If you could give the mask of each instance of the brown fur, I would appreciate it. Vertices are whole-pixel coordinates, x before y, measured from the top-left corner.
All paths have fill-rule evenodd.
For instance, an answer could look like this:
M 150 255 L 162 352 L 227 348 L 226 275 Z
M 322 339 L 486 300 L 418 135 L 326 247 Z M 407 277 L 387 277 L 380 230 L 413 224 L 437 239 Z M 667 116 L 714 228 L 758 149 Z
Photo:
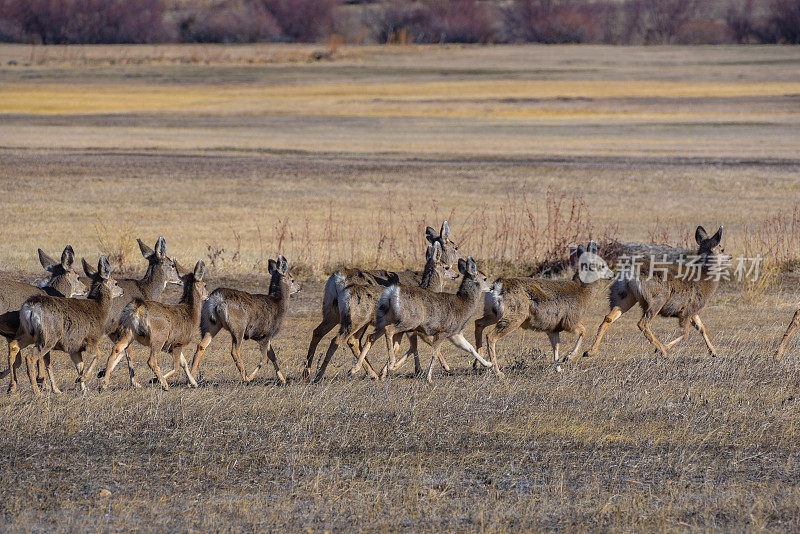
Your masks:
M 270 289 L 268 294 L 253 294 L 229 288 L 217 288 L 205 302 L 202 309 L 200 326 L 202 338 L 193 359 L 191 370 L 192 375 L 197 377 L 197 370 L 203 354 L 214 336 L 223 329 L 230 333 L 232 342 L 231 355 L 244 382 L 250 382 L 260 370 L 266 358 L 272 362 L 278 379 L 283 385 L 287 381 L 281 372 L 271 342 L 278 333 L 288 309 L 290 295 L 298 292 L 300 288 L 288 274 L 288 265 L 284 256 L 279 256 L 278 261 L 269 260 L 269 271 L 271 275 Z M 254 339 L 261 348 L 261 360 L 251 374 L 247 375 L 240 353 L 240 348 L 243 340 Z
M 204 263 L 200 259 L 192 271 L 182 276 L 184 289 L 180 304 L 170 305 L 154 301 L 136 299 L 124 308 L 119 323 L 123 333 L 114 346 L 107 362 L 107 370 L 100 389 L 105 390 L 109 384 L 110 375 L 119 359 L 120 353 L 126 350 L 134 339 L 150 349 L 148 365 L 165 391 L 169 388 L 165 379 L 175 372 L 180 364 L 184 370 L 191 385 L 196 385 L 183 354 L 183 347 L 190 343 L 195 337 L 199 327 L 202 305 L 207 295 L 206 284 L 203 278 L 205 271 Z M 158 364 L 158 356 L 161 351 L 170 352 L 173 357 L 173 369 L 166 376 L 162 374 Z M 94 365 L 94 360 L 88 373 Z
M 404 332 L 412 332 L 430 339 L 432 350 L 432 355 L 427 374 L 427 381 L 431 381 L 434 363 L 438 358 L 440 347 L 445 338 L 461 349 L 472 354 L 487 367 L 491 367 L 464 338 L 462 333 L 473 314 L 484 290 L 489 288 L 485 274 L 478 272 L 474 261 L 471 257 L 466 260 L 459 259 L 459 271 L 464 276 L 456 294 L 438 293 L 425 288 L 394 285 L 384 290 L 380 299 L 375 322 L 375 331 L 368 336 L 355 369 L 362 363 L 375 339 L 386 334 L 392 335 Z M 389 362 L 386 367 L 391 368 L 395 361 L 394 351 L 390 350 Z
M 331 342 L 314 380 L 316 382 L 321 380 L 334 353 L 345 343 L 349 346 L 354 356 L 358 361 L 362 348 L 360 342 L 367 327 L 374 324 L 379 301 L 385 287 L 373 285 L 360 285 L 351 283 L 340 292 L 338 300 L 340 323 L 339 333 Z M 426 252 L 426 264 L 422 274 L 419 286 L 438 292 L 442 290 L 446 278 L 455 278 L 450 267 L 442 258 L 442 249 L 439 242 L 435 240 L 435 244 L 429 246 Z M 416 368 L 419 369 L 416 337 L 413 333 L 410 337 L 411 347 L 409 352 L 415 355 Z M 402 332 L 393 338 L 387 334 L 386 341 L 391 353 L 393 345 L 400 345 Z M 368 373 L 373 377 L 377 376 L 366 357 L 364 363 Z M 357 367 L 351 371 L 351 375 L 358 371 Z M 443 365 L 447 368 L 446 361 Z
M 302 375 L 307 379 L 311 379 L 311 370 L 317 347 L 323 338 L 338 324 L 342 324 L 339 308 L 339 295 L 345 288 L 357 285 L 365 285 L 378 287 L 382 290 L 394 284 L 400 284 L 408 286 L 418 286 L 422 281 L 422 273 L 417 271 L 407 271 L 397 272 L 382 270 L 374 270 L 368 271 L 357 269 L 345 268 L 337 271 L 328 278 L 324 288 L 322 310 L 322 321 L 313 331 L 306 358 L 306 366 Z M 450 230 L 448 222 L 444 221 L 438 234 L 432 227 L 426 227 L 426 239 L 432 244 L 438 242 L 442 248 L 442 260 L 452 269 L 460 256 L 457 246 L 450 239 Z M 360 334 L 357 338 L 360 345 L 365 329 L 355 332 Z M 374 375 L 374 371 L 367 363 L 367 371 Z
M 715 291 L 719 281 L 707 278 L 708 270 L 722 261 L 720 244 L 723 229 L 721 226 L 714 236 L 709 237 L 703 227 L 699 226 L 696 231 L 696 240 L 698 244 L 697 254 L 701 261 L 699 281 L 696 272 L 689 271 L 686 276 L 678 276 L 677 267 L 671 267 L 664 273 L 654 269 L 654 275 L 650 277 L 651 268 L 648 262 L 637 264 L 636 275 L 617 279 L 610 288 L 609 297 L 611 310 L 600 326 L 594 344 L 583 356 L 591 356 L 596 353 L 605 332 L 610 325 L 638 302 L 643 311 L 638 326 L 648 340 L 665 356 L 668 349 L 686 337 L 692 324 L 700 331 L 711 355 L 715 356 L 716 352 L 698 315 Z M 677 318 L 682 332 L 681 336 L 664 345 L 655 337 L 650 328 L 653 319 L 658 315 Z
M 549 280 L 533 278 L 509 278 L 496 280 L 492 292 L 485 293 L 484 316 L 475 321 L 476 348 L 481 352 L 483 330 L 491 324 L 497 324 L 487 335 L 488 352 L 493 365 L 498 366 L 496 354 L 496 341 L 518 328 L 546 332 L 553 348 L 555 362 L 559 360 L 560 331 L 577 333 L 579 337 L 573 350 L 562 359 L 566 361 L 577 353 L 586 331 L 582 321 L 587 309 L 603 285 L 603 281 L 611 279 L 613 274 L 603 260 L 597 256 L 597 246 L 591 242 L 588 249 L 578 248 L 577 257 L 581 266 L 581 256 L 587 252 L 591 254 L 591 267 L 596 276 L 589 281 L 579 275 L 577 271 L 571 280 Z
M 101 257 L 96 272 L 85 266 L 86 273 L 92 280 L 92 285 L 87 299 L 70 298 L 47 296 L 35 296 L 27 300 L 20 310 L 20 328 L 15 339 L 21 348 L 34 343 L 34 351 L 26 357 L 28 373 L 34 392 L 38 395 L 39 389 L 34 376 L 33 361 L 43 358 L 52 390 L 56 393 L 60 392 L 55 382 L 49 352 L 54 349 L 68 352 L 80 375 L 83 371 L 82 351 L 88 352 L 98 357 L 99 342 L 104 333 L 104 325 L 111 308 L 112 299 L 121 295 L 121 290 L 114 279 L 110 277 L 110 269 L 106 257 Z M 81 381 L 82 388 L 85 392 L 85 387 Z

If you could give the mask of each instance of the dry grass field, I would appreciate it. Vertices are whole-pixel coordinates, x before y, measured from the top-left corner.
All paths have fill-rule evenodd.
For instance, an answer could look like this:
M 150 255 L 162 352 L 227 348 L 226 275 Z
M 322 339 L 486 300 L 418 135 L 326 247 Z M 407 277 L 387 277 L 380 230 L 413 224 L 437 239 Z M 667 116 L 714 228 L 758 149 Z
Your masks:
M 79 395 L 72 386 L 76 374 L 65 354 L 55 354 L 62 395 L 33 398 L 24 378 L 19 393 L 0 397 L 1 529 L 14 531 L 67 530 L 481 530 L 800 530 L 800 404 L 800 338 L 791 343 L 781 364 L 770 357 L 798 302 L 800 167 L 800 49 L 793 47 L 341 47 L 330 61 L 310 61 L 320 46 L 30 47 L 4 44 L 0 49 L 0 267 L 3 276 L 30 279 L 42 276 L 35 253 L 38 246 L 55 255 L 68 243 L 93 262 L 102 251 L 125 273 L 141 274 L 144 267 L 134 239 L 165 236 L 169 253 L 187 265 L 205 258 L 212 287 L 267 290 L 266 260 L 283 252 L 303 284 L 275 345 L 288 385 L 278 387 L 270 370 L 245 387 L 238 382 L 225 334 L 214 339 L 202 367 L 202 387 L 191 391 L 177 374 L 169 391 L 127 389 L 124 369 L 115 371 L 110 392 Z M 324 382 L 310 386 L 299 377 L 312 328 L 317 325 L 324 277 L 336 264 L 420 269 L 424 260 L 424 228 L 446 218 L 463 253 L 473 254 L 492 275 L 524 273 L 565 241 L 595 238 L 687 245 L 696 225 L 726 227 L 724 246 L 729 254 L 765 254 L 769 282 L 758 288 L 725 282 L 701 315 L 720 354 L 711 359 L 696 331 L 666 359 L 657 357 L 636 327 L 636 309 L 614 324 L 598 357 L 580 358 L 556 373 L 545 334 L 515 333 L 497 344 L 506 379 L 470 371 L 470 361 L 449 345 L 443 352 L 455 371 L 428 384 L 405 371 L 383 383 L 347 377 L 352 357 L 340 349 Z M 599 297 L 586 319 L 590 343 L 608 305 Z M 677 335 L 677 323 L 661 319 L 654 328 L 661 340 Z M 137 374 L 149 378 L 145 350 L 136 347 Z M 255 346 L 244 347 L 249 370 L 257 363 Z M 386 353 L 381 342 L 371 357 L 382 363 Z

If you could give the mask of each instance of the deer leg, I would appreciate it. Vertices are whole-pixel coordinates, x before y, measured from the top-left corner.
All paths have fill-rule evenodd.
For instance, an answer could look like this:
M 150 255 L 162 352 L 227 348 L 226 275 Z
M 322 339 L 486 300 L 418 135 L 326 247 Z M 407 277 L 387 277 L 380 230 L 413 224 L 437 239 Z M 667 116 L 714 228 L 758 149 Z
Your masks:
M 262 362 L 265 354 L 272 363 L 276 372 L 276 376 L 279 381 L 281 385 L 285 385 L 286 381 L 284 376 L 280 370 L 277 360 L 277 357 L 272 347 L 271 342 L 268 341 L 266 344 L 262 345 Z
M 354 362 L 358 361 L 361 352 L 362 346 L 361 342 L 367 329 L 370 324 L 366 324 L 348 339 L 347 343 L 354 357 Z M 375 372 L 373 367 L 366 356 L 363 363 L 365 368 L 365 375 L 370 375 Z
M 686 338 L 689 332 L 692 322 L 690 317 L 679 317 L 679 326 L 681 329 L 681 333 L 678 337 L 671 341 L 665 344 L 665 349 L 668 350 Z
M 8 358 L 10 381 L 8 389 L 8 393 L 13 393 L 17 388 L 17 375 L 22 362 L 21 349 L 27 347 L 29 343 L 15 339 L 9 342 L 9 349 Z
M 498 318 L 494 315 L 488 315 L 488 314 L 476 320 L 474 324 L 475 328 L 475 348 L 481 356 L 484 354 L 483 347 L 483 333 L 486 327 L 487 327 L 498 322 Z M 473 369 L 477 369 L 478 361 L 474 360 L 472 365 Z
M 559 332 L 546 332 L 550 342 L 554 357 L 554 361 L 558 362 L 559 360 L 560 335 Z
M 661 302 L 655 301 L 650 303 L 644 312 L 637 325 L 651 344 L 655 346 L 657 351 L 660 351 L 665 358 L 667 356 L 666 349 L 662 343 L 658 340 L 652 332 L 650 327 L 653 320 L 656 317 L 666 301 L 667 300 L 663 298 Z
M 704 325 L 699 316 L 696 314 L 692 317 L 692 321 L 696 328 L 702 335 L 709 351 L 710 355 L 715 358 L 717 352 L 711 342 Z M 795 321 L 798 321 L 797 314 L 795 316 Z M 779 354 L 776 358 L 780 358 Z M 797 311 L 800 313 L 800 310 Z
M 356 374 L 363 364 L 370 349 L 375 340 L 384 335 L 385 327 L 380 329 L 377 329 L 367 337 L 364 346 L 361 351 L 359 358 L 354 367 L 350 372 L 351 375 Z M 369 374 L 373 379 L 377 379 L 378 375 L 372 369 L 368 369 Z
M 47 366 L 44 360 L 44 356 L 37 361 L 37 381 L 40 386 L 44 385 L 47 376 Z
M 310 381 L 311 373 L 311 369 L 316 350 L 318 345 L 325 335 L 329 333 L 339 322 L 338 313 L 337 316 L 330 315 L 323 312 L 323 320 L 314 330 L 312 334 L 312 338 L 309 346 L 306 361 L 306 366 L 303 372 L 303 378 Z M 319 377 L 319 371 L 317 375 Z
M 7 376 L 11 373 L 11 367 L 9 364 L 9 368 L 0 372 L 0 380 L 4 379 Z M 11 344 L 12 340 L 8 339 L 7 340 L 8 351 L 10 355 L 11 349 Z
M 206 332 L 200 342 L 198 343 L 195 354 L 194 354 L 191 366 L 191 372 L 193 376 L 198 376 L 198 367 L 206 349 L 212 340 L 213 336 L 210 332 Z
M 171 351 L 173 358 L 173 364 L 175 368 L 179 366 L 183 370 L 187 377 L 188 382 L 191 387 L 197 387 L 197 383 L 194 378 L 189 367 L 189 365 L 183 353 L 183 346 L 173 346 Z
M 496 350 L 496 344 L 498 340 L 516 330 L 523 322 L 513 322 L 504 319 L 497 322 L 492 330 L 489 331 L 486 336 L 486 340 L 489 358 L 497 373 L 502 376 L 497 359 Z M 473 364 L 473 368 L 477 368 L 478 360 L 476 359 Z
M 478 360 L 480 364 L 487 368 L 494 367 L 491 362 L 484 359 L 465 338 L 461 332 L 448 338 L 455 346 L 474 356 Z M 496 371 L 499 376 L 504 376 L 497 368 Z
M 792 320 L 783 336 L 780 344 L 776 352 L 775 357 L 776 360 L 780 360 L 789 342 L 797 328 L 800 323 L 800 308 L 795 313 Z M 9 347 L 9 351 L 11 350 Z
M 154 346 L 151 345 L 150 350 L 150 355 L 148 361 L 148 365 L 151 369 L 161 386 L 162 390 L 167 391 L 169 388 L 167 383 L 163 376 L 162 376 L 160 368 L 158 364 L 158 355 L 160 350 L 157 351 Z
M 443 342 L 438 334 L 433 337 L 431 345 L 432 353 L 431 359 L 428 368 L 426 375 L 426 380 L 428 383 L 432 383 L 432 377 L 434 365 L 438 358 L 438 353 L 440 350 L 441 344 Z
M 387 364 L 388 366 L 387 371 L 393 371 L 400 368 L 405 362 L 409 356 L 413 355 L 415 362 L 415 375 L 419 375 L 421 371 L 418 353 L 418 342 L 416 334 L 412 332 L 408 334 L 409 340 L 409 348 L 406 352 L 400 359 L 395 361 L 394 364 Z M 397 333 L 393 335 L 392 344 L 395 351 L 399 348 L 401 336 L 402 338 L 402 333 Z
M 574 347 L 571 351 L 562 358 L 562 362 L 567 362 L 577 354 L 580 349 L 583 339 L 586 334 L 586 330 L 582 323 L 579 323 L 574 331 L 578 334 L 578 338 Z
M 109 386 L 110 378 L 111 374 L 121 358 L 121 353 L 127 350 L 126 342 L 129 343 L 130 341 L 123 338 L 119 338 L 112 348 L 112 350 L 107 359 L 106 368 L 100 388 L 101 392 L 106 390 Z M 90 369 L 94 367 L 94 358 L 90 365 Z
M 584 352 L 583 356 L 586 357 L 594 356 L 597 352 L 601 342 L 607 330 L 613 322 L 614 322 L 625 313 L 631 309 L 636 302 L 636 299 L 631 295 L 627 295 L 619 304 L 613 307 L 609 313 L 605 316 L 603 321 L 599 327 L 594 343 L 588 351 Z
M 388 356 L 387 363 L 382 370 L 381 375 L 381 379 L 384 379 L 388 370 L 397 368 L 396 352 L 399 348 L 402 335 L 396 335 L 391 327 L 387 327 L 384 331 L 384 336 L 387 348 L 387 352 Z
M 37 365 L 40 361 L 44 366 L 46 375 L 49 381 L 51 389 L 54 394 L 60 394 L 61 392 L 57 385 L 54 375 L 52 366 L 51 355 L 50 350 L 42 356 L 41 360 L 37 361 Z M 81 353 L 78 353 L 79 358 Z
M 239 372 L 241 378 L 244 383 L 248 382 L 246 371 L 240 353 L 240 349 L 243 336 L 238 335 L 231 332 L 231 356 Z
M 42 349 L 37 345 L 32 352 L 29 352 L 26 356 L 26 366 L 29 379 L 34 395 L 38 396 L 42 395 L 36 379 L 36 363 L 42 355 Z

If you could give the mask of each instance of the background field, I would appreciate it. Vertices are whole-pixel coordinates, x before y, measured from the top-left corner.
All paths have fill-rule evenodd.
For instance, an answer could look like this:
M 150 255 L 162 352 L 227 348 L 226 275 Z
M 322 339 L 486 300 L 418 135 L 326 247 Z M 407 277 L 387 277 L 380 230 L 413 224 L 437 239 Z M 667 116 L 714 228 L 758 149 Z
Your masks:
M 169 252 L 187 265 L 203 257 L 211 266 L 212 285 L 266 289 L 266 259 L 282 251 L 304 284 L 276 345 L 290 385 L 281 389 L 264 377 L 247 387 L 237 384 L 225 336 L 215 339 L 203 370 L 204 388 L 189 392 L 179 378 L 170 392 L 128 391 L 121 371 L 110 393 L 33 400 L 26 392 L 0 400 L 0 452 L 10 460 L 0 467 L 0 482 L 12 489 L 0 503 L 1 520 L 11 529 L 79 528 L 360 528 L 502 530 L 521 528 L 799 528 L 800 522 L 797 452 L 798 341 L 779 365 L 768 358 L 797 304 L 800 178 L 800 50 L 793 47 L 341 47 L 335 61 L 309 62 L 318 46 L 33 47 L 6 45 L 0 49 L 0 268 L 10 277 L 41 277 L 35 247 L 57 254 L 67 242 L 88 259 L 109 252 L 124 272 L 142 273 L 134 238 L 166 237 Z M 525 273 L 563 240 L 597 238 L 685 244 L 696 225 L 725 226 L 726 253 L 766 255 L 774 267 L 765 291 L 725 283 L 702 315 L 721 356 L 711 360 L 696 333 L 667 360 L 656 358 L 635 326 L 636 311 L 617 322 L 598 358 L 577 361 L 558 374 L 548 364 L 546 336 L 512 334 L 499 345 L 508 380 L 467 373 L 468 361 L 449 347 L 444 353 L 457 371 L 429 387 L 405 374 L 381 384 L 346 378 L 350 357 L 340 351 L 325 383 L 310 387 L 298 378 L 311 330 L 316 325 L 324 276 L 337 264 L 411 269 L 422 265 L 424 228 L 447 217 L 462 251 L 475 255 L 492 274 Z M 606 306 L 599 298 L 586 321 L 591 340 Z M 57 375 L 65 387 L 76 375 L 60 354 Z M 677 325 L 659 320 L 658 337 L 674 337 Z M 148 376 L 138 348 L 139 374 Z

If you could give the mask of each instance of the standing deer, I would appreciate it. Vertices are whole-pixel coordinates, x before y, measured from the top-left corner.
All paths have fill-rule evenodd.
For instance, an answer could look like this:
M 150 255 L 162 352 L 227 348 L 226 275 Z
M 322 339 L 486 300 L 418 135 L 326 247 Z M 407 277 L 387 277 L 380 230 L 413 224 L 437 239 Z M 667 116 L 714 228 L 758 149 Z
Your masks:
M 483 330 L 490 325 L 497 324 L 486 336 L 489 357 L 495 368 L 499 369 L 496 354 L 496 341 L 519 328 L 544 332 L 548 335 L 554 355 L 554 361 L 567 361 L 579 352 L 586 330 L 582 322 L 586 311 L 602 286 L 602 281 L 612 279 L 614 274 L 603 259 L 597 255 L 597 244 L 590 242 L 587 249 L 580 245 L 576 252 L 579 267 L 571 280 L 549 280 L 523 277 L 498 279 L 490 292 L 485 293 L 483 317 L 475 321 L 475 331 L 476 349 L 481 353 Z M 560 335 L 562 331 L 579 334 L 574 349 L 559 360 Z
M 795 331 L 800 323 L 800 308 L 795 313 L 792 320 L 789 325 L 784 335 L 775 355 L 775 359 L 779 361 L 781 358 L 787 346 Z
M 438 293 L 421 287 L 393 285 L 384 290 L 380 298 L 376 315 L 374 332 L 367 337 L 354 371 L 362 364 L 372 344 L 377 338 L 388 333 L 392 336 L 405 332 L 413 332 L 430 340 L 432 354 L 426 377 L 427 381 L 431 383 L 434 364 L 438 359 L 441 345 L 446 338 L 457 347 L 472 355 L 485 367 L 492 367 L 491 363 L 483 359 L 463 335 L 463 331 L 474 313 L 483 293 L 491 287 L 485 274 L 478 272 L 476 264 L 472 257 L 458 260 L 458 270 L 464 276 L 456 294 Z M 395 353 L 396 345 L 393 345 L 386 368 L 392 368 L 395 364 Z
M 27 300 L 19 310 L 20 328 L 15 339 L 21 348 L 34 343 L 33 353 L 27 355 L 26 360 L 29 378 L 35 394 L 39 395 L 39 389 L 35 379 L 33 361 L 43 358 L 51 388 L 54 393 L 61 393 L 55 381 L 51 363 L 50 351 L 54 349 L 68 352 L 80 375 L 83 371 L 83 363 L 82 352 L 92 353 L 95 359 L 99 356 L 99 342 L 105 332 L 104 326 L 111 308 L 112 299 L 122 296 L 122 291 L 110 274 L 110 266 L 105 256 L 100 256 L 96 272 L 84 264 L 85 273 L 92 280 L 88 298 L 82 299 L 46 296 L 34 296 Z M 86 385 L 80 380 L 81 390 L 86 391 Z
M 148 262 L 148 267 L 143 277 L 137 280 L 129 278 L 119 279 L 118 283 L 123 291 L 123 297 L 114 301 L 106 326 L 106 331 L 112 343 L 116 343 L 120 338 L 122 331 L 119 324 L 123 309 L 136 298 L 147 301 L 160 301 L 168 284 L 180 284 L 181 280 L 174 262 L 167 254 L 165 241 L 163 237 L 159 237 L 153 249 L 143 243 L 141 239 L 136 238 L 142 255 Z M 116 366 L 124 355 L 128 365 L 130 384 L 135 387 L 141 387 L 136 380 L 132 361 L 126 348 L 113 363 L 112 368 Z M 103 378 L 106 371 L 105 367 L 98 372 L 98 378 Z
M 332 340 L 313 382 L 321 380 L 333 355 L 343 343 L 347 343 L 355 355 L 358 341 L 370 325 L 374 325 L 379 300 L 385 286 L 349 284 L 341 291 L 337 300 L 339 308 L 340 326 L 338 335 Z M 419 286 L 437 292 L 441 291 L 446 280 L 457 278 L 458 274 L 442 258 L 442 248 L 439 241 L 434 241 L 434 244 L 428 246 L 426 252 L 426 263 Z M 416 334 L 409 335 L 411 347 L 403 360 L 410 354 L 414 354 L 416 373 L 420 373 Z M 392 345 L 399 344 L 402 334 L 398 334 L 392 339 L 387 331 L 386 337 L 388 350 L 392 350 Z M 368 371 L 373 377 L 377 377 L 371 367 L 367 366 Z M 442 357 L 441 361 L 446 370 L 450 369 Z
M 21 364 L 18 344 L 14 339 L 19 329 L 19 310 L 30 297 L 46 295 L 66 297 L 84 296 L 88 290 L 80 280 L 78 274 L 73 270 L 74 260 L 74 252 L 71 246 L 67 244 L 62 253 L 60 262 L 55 261 L 40 249 L 37 250 L 41 266 L 50 273 L 50 277 L 37 287 L 26 283 L 8 280 L 0 280 L 0 334 L 8 341 L 8 369 L 0 372 L 0 379 L 11 374 L 9 392 L 13 392 L 18 387 L 14 369 Z M 43 360 L 38 360 L 39 367 L 38 378 L 40 382 L 44 380 L 46 373 Z
M 407 271 L 397 272 L 382 270 L 339 269 L 329 277 L 324 288 L 322 310 L 322 320 L 313 332 L 306 359 L 306 366 L 303 373 L 304 378 L 310 379 L 313 361 L 317 347 L 323 337 L 342 321 L 340 311 L 339 300 L 348 287 L 359 285 L 375 286 L 383 289 L 394 284 L 402 284 L 410 286 L 417 286 L 421 283 L 422 273 L 418 271 Z M 448 223 L 445 219 L 438 234 L 432 227 L 426 227 L 426 239 L 431 244 L 438 242 L 442 248 L 442 261 L 451 267 L 456 263 L 460 256 L 456 245 L 450 239 L 450 228 Z M 355 359 L 359 358 L 361 350 L 356 350 L 356 343 L 348 343 Z M 374 375 L 374 371 L 368 361 L 364 361 L 369 372 Z M 364 332 L 359 332 L 356 338 L 360 343 Z
M 198 345 L 191 365 L 191 374 L 197 378 L 197 370 L 203 354 L 215 335 L 223 329 L 231 334 L 231 355 L 244 382 L 250 382 L 260 370 L 267 357 L 273 363 L 278 380 L 283 384 L 287 383 L 280 369 L 271 342 L 278 333 L 288 309 L 290 296 L 300 291 L 299 287 L 288 273 L 288 264 L 284 256 L 279 255 L 277 261 L 269 259 L 268 268 L 271 278 L 268 294 L 254 294 L 229 288 L 219 288 L 213 291 L 203 305 L 201 314 L 200 327 L 202 339 Z M 242 342 L 249 339 L 256 341 L 261 348 L 261 359 L 251 374 L 247 375 L 240 353 Z
M 714 276 L 712 271 L 720 269 L 724 259 L 723 250 L 720 246 L 723 230 L 722 225 L 711 238 L 702 226 L 698 226 L 695 235 L 698 246 L 697 257 L 690 266 L 683 266 L 684 273 L 675 265 L 666 266 L 661 273 L 648 261 L 632 265 L 630 276 L 618 277 L 611 286 L 609 296 L 611 310 L 600 326 L 594 344 L 583 356 L 591 356 L 595 354 L 608 327 L 638 302 L 643 312 L 638 326 L 650 343 L 666 357 L 667 351 L 686 337 L 692 324 L 702 335 L 711 356 L 716 356 L 716 351 L 709 338 L 703 323 L 698 315 L 719 286 L 719 276 Z M 650 327 L 653 320 L 658 315 L 677 318 L 682 332 L 680 336 L 663 345 L 653 334 Z
M 101 391 L 108 388 L 110 375 L 122 351 L 126 351 L 134 339 L 150 349 L 148 364 L 164 391 L 168 390 L 168 385 L 165 379 L 173 374 L 180 365 L 186 374 L 191 387 L 197 385 L 192 375 L 182 349 L 192 341 L 199 327 L 201 310 L 204 301 L 208 296 L 204 279 L 205 269 L 204 261 L 200 260 L 196 264 L 193 271 L 182 275 L 183 293 L 179 304 L 171 305 L 136 298 L 123 309 L 119 323 L 122 331 L 108 358 L 107 369 L 101 385 Z M 173 370 L 163 376 L 158 363 L 158 356 L 162 351 L 171 353 L 173 357 Z M 84 376 L 88 376 L 92 371 L 96 360 L 93 360 L 89 370 Z M 175 262 L 176 267 L 180 273 L 183 269 Z

